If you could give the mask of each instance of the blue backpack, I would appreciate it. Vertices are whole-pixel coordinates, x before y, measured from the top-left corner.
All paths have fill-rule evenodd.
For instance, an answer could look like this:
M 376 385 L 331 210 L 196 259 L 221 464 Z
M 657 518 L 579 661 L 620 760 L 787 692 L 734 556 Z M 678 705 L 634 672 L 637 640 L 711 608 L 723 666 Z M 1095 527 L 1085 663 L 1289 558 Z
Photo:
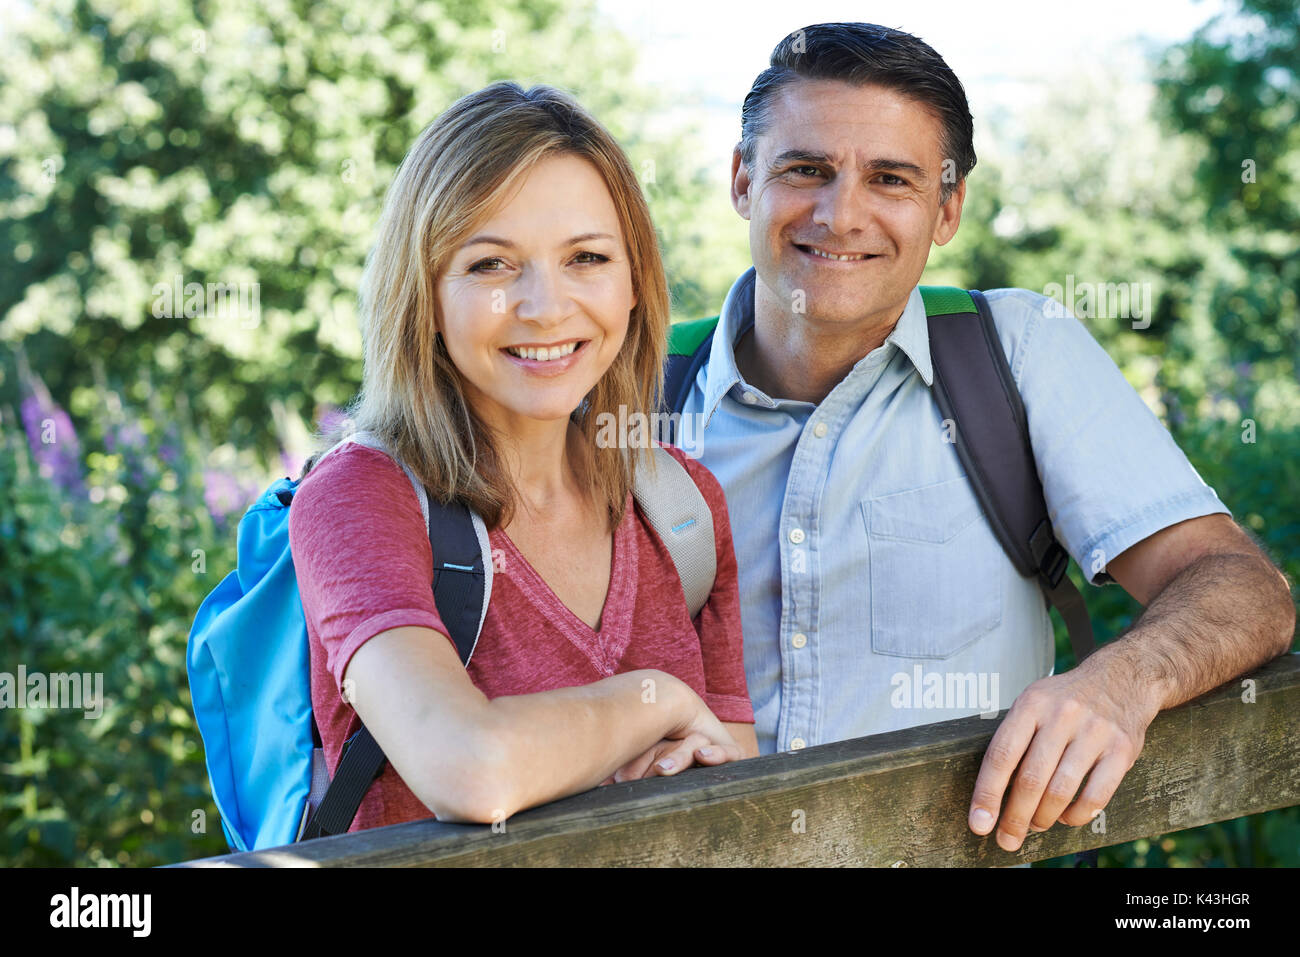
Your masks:
M 288 518 L 301 477 L 275 481 L 246 512 L 238 526 L 237 565 L 201 603 L 188 639 L 187 668 L 195 718 L 203 740 L 208 775 L 226 839 L 233 851 L 257 850 L 347 831 L 367 790 L 386 764 L 382 751 L 364 726 L 345 743 L 334 778 L 330 780 L 311 703 L 308 637 L 289 544 Z M 425 517 L 435 560 L 433 591 L 436 608 L 467 667 L 484 620 L 491 591 L 492 559 L 483 520 L 457 503 L 439 504 L 404 463 L 398 462 L 411 480 Z M 633 495 L 642 513 L 665 544 L 681 578 L 689 611 L 694 618 L 712 590 L 717 563 L 711 512 L 687 470 L 662 448 L 653 448 L 652 468 L 638 473 Z M 359 432 L 327 452 L 354 441 L 387 452 L 374 436 Z

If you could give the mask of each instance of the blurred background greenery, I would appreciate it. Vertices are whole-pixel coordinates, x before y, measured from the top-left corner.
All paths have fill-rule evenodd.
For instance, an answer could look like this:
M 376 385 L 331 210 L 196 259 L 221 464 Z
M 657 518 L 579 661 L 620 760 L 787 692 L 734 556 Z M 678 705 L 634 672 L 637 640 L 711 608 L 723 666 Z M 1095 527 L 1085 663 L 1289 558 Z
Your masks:
M 489 20 L 473 0 L 418 3 L 61 0 L 8 8 L 0 43 L 0 602 L 0 671 L 103 671 L 107 702 L 101 720 L 54 709 L 0 710 L 0 864 L 151 865 L 224 852 L 184 675 L 185 638 L 200 600 L 234 564 L 235 524 L 256 493 L 275 477 L 297 472 L 313 429 L 350 400 L 361 378 L 355 292 L 383 192 L 416 133 L 456 97 L 501 77 L 568 87 L 618 136 L 638 169 L 662 238 L 677 319 L 715 314 L 730 283 L 748 264 L 745 228 L 730 209 L 714 158 L 691 123 L 656 122 L 672 104 L 632 73 L 641 47 L 588 2 L 494 0 Z M 1227 505 L 1294 580 L 1300 573 L 1300 527 L 1293 501 L 1300 484 L 1300 71 L 1300 16 L 1291 0 L 1244 0 L 1184 41 L 1150 54 L 1143 84 L 1122 83 L 1105 69 L 1056 78 L 1033 107 L 982 130 L 960 235 L 933 256 L 924 282 L 1043 290 L 1052 282 L 1150 282 L 1156 301 L 1149 329 L 1114 316 L 1086 322 Z M 1103 866 L 1300 865 L 1300 807 L 1104 849 Z M 257 303 L 219 308 L 158 310 L 156 285 L 257 283 Z M 1140 609 L 1115 587 L 1085 590 L 1100 633 L 1115 636 Z M 1073 663 L 1061 632 L 1057 669 Z

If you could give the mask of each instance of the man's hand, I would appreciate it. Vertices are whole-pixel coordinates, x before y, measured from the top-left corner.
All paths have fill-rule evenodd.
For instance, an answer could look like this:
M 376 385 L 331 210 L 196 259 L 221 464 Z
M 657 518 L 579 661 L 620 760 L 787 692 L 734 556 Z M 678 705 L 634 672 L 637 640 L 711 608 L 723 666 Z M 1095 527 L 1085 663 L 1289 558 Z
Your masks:
M 1058 821 L 1073 827 L 1088 823 L 1109 801 L 1141 752 L 1147 728 L 1159 710 L 1159 702 L 1130 675 L 1107 674 L 1106 659 L 1093 655 L 1077 669 L 1033 682 L 1016 700 L 988 746 L 976 783 L 968 822 L 973 832 L 987 835 L 997 823 L 997 842 L 1005 851 L 1018 851 L 1028 830 L 1045 831 Z M 1013 773 L 1016 777 L 1000 821 L 999 809 Z M 1088 781 L 1081 794 L 1078 790 L 1086 775 Z
M 1216 513 L 1169 526 L 1134 545 L 1108 563 L 1107 573 L 1146 608 L 1131 631 L 1098 649 L 1073 671 L 1035 681 L 1019 696 L 991 741 L 978 776 L 969 815 L 969 827 L 980 836 L 998 824 L 998 845 L 1009 851 L 1019 850 L 1028 829 L 1045 830 L 1058 820 L 1072 827 L 1087 824 L 1110 799 L 1141 752 L 1147 728 L 1160 710 L 1174 707 L 1288 651 L 1295 629 L 1295 611 L 1287 580 L 1229 517 Z M 1014 773 L 1016 779 L 999 822 L 999 805 Z M 1085 775 L 1088 782 L 1074 800 Z

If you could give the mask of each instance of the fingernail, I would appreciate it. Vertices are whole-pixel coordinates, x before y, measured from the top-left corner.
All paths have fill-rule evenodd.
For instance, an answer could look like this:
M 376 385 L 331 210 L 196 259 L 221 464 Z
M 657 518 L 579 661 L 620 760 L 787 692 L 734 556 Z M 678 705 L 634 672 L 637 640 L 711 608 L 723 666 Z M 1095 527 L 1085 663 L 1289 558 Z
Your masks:
M 699 754 L 706 757 L 711 756 L 713 752 L 711 747 L 705 747 L 700 749 L 699 750 Z
M 970 822 L 973 829 L 980 834 L 986 834 L 992 826 L 994 822 L 993 816 L 986 810 L 982 808 L 977 808 L 971 815 Z
M 1021 841 L 1014 836 L 1002 831 L 998 831 L 997 836 L 997 842 L 1002 849 L 1011 852 L 1017 851 L 1021 845 Z
M 1042 828 L 1030 823 L 1029 826 L 1029 830 L 1033 832 L 1040 833 L 1046 832 L 1047 828 Z
M 658 762 L 659 767 L 664 770 L 672 770 L 675 766 L 675 761 L 670 758 L 666 758 Z

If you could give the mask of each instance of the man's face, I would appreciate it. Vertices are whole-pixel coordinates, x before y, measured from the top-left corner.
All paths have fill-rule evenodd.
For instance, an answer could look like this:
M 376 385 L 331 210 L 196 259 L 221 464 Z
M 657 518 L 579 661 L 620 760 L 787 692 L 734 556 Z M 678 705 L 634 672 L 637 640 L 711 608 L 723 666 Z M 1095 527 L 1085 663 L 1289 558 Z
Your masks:
M 751 255 L 764 296 L 788 312 L 817 323 L 872 326 L 897 320 L 921 274 L 932 242 L 945 244 L 957 230 L 965 184 L 959 183 L 946 204 L 939 203 L 944 170 L 940 120 L 923 105 L 890 89 L 823 80 L 797 80 L 778 91 L 771 104 L 769 128 L 758 138 L 753 170 L 746 169 L 737 150 L 733 158 L 732 204 L 750 223 Z

